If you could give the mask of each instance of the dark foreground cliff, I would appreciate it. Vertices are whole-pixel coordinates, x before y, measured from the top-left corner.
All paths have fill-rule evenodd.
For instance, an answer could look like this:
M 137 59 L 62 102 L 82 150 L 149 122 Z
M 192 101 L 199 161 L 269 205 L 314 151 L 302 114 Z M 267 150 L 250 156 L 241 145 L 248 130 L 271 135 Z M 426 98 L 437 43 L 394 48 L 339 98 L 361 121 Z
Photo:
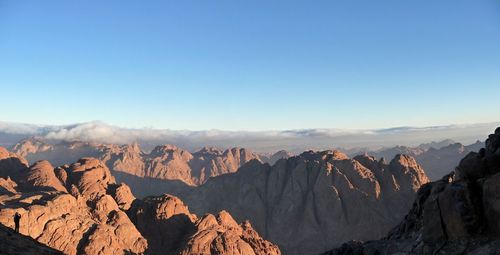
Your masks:
M 494 134 L 489 135 L 485 143 L 485 147 L 478 152 L 472 152 L 462 159 L 455 171 L 445 176 L 440 180 L 423 185 L 418 192 L 417 197 L 412 208 L 403 221 L 393 229 L 389 233 L 384 239 L 362 243 L 354 240 L 324 254 L 338 255 L 359 254 L 500 254 L 500 128 L 497 128 Z
M 26 255 L 30 254 L 49 255 L 62 255 L 63 253 L 42 244 L 29 237 L 15 232 L 11 229 L 4 226 L 0 224 L 0 254 L 9 254 Z

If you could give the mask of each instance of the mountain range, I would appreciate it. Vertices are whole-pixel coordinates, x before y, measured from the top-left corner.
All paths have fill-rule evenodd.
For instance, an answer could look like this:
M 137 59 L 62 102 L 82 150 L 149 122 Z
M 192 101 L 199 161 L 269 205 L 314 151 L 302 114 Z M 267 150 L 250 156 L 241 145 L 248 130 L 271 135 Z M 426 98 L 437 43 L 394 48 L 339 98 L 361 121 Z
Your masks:
M 416 242 L 415 235 L 425 235 L 432 230 L 422 227 L 437 214 L 450 216 L 452 221 L 441 219 L 445 241 L 456 228 L 464 233 L 461 238 L 475 235 L 483 230 L 468 231 L 469 224 L 482 229 L 487 218 L 495 214 L 496 202 L 479 202 L 479 197 L 494 189 L 494 181 L 489 181 L 496 170 L 497 137 L 493 134 L 486 142 L 486 149 L 480 149 L 482 142 L 465 147 L 450 140 L 413 147 L 396 147 L 349 156 L 338 150 L 308 151 L 295 155 L 285 151 L 261 154 L 242 148 L 219 149 L 207 146 L 193 152 L 171 145 L 156 146 L 149 152 L 144 152 L 137 143 L 121 145 L 75 141 L 71 142 L 56 142 L 40 138 L 27 138 L 11 147 L 12 152 L 0 147 L 0 224 L 13 228 L 12 216 L 17 212 L 22 215 L 21 234 L 33 239 L 42 247 L 47 246 L 68 254 L 142 254 L 315 254 L 331 250 L 329 254 L 358 254 L 348 252 L 373 250 L 388 251 L 381 248 L 388 242 L 405 251 L 412 250 L 405 245 Z M 448 169 L 440 171 L 451 173 L 432 183 L 419 161 L 427 158 L 439 162 Z M 471 217 L 480 217 L 483 225 L 466 222 L 462 230 L 453 224 Z M 430 205 L 429 199 L 444 199 L 445 209 L 436 209 Z M 488 209 L 488 216 L 470 213 L 475 207 Z M 347 242 L 351 240 L 373 240 L 384 237 L 389 241 Z M 425 219 L 422 208 L 430 208 L 432 215 Z M 466 154 L 465 158 L 454 167 L 452 161 Z M 465 206 L 456 216 L 457 203 Z M 477 176 L 471 169 L 477 168 L 484 172 Z M 483 190 L 477 194 L 477 187 Z
M 404 146 L 398 146 L 376 150 L 369 150 L 365 149 L 361 150 L 351 151 L 348 155 L 360 155 L 367 154 L 379 158 L 389 159 L 398 154 L 402 154 L 409 155 L 415 158 L 420 165 L 425 169 L 427 174 L 431 180 L 438 180 L 443 176 L 453 171 L 463 157 L 471 152 L 476 152 L 484 146 L 484 142 L 478 141 L 469 145 L 465 145 L 455 142 L 450 139 L 439 142 L 432 142 L 414 147 Z
M 500 254 L 500 200 L 500 127 L 495 130 L 494 134 L 490 134 L 485 142 L 485 147 L 476 152 L 470 152 L 461 160 L 454 172 L 444 176 L 439 180 L 425 184 L 419 190 L 412 207 L 403 220 L 390 231 L 383 239 L 364 242 L 356 241 L 347 242 L 335 249 L 324 253 L 324 255 L 384 254 Z
M 390 227 L 401 220 L 418 188 L 429 180 L 422 169 L 411 156 L 398 155 L 389 163 L 367 156 L 359 156 L 351 158 L 339 151 L 308 151 L 296 156 L 282 151 L 266 157 L 241 148 L 233 148 L 222 151 L 214 148 L 204 148 L 192 153 L 171 145 L 158 146 L 148 153 L 142 152 L 137 144 L 119 146 L 76 142 L 51 144 L 39 139 L 25 139 L 12 147 L 16 153 L 27 157 L 30 162 L 30 177 L 12 177 L 12 172 L 4 173 L 22 187 L 32 187 L 49 186 L 59 192 L 73 192 L 77 198 L 82 191 L 72 186 L 80 183 L 85 187 L 94 185 L 67 177 L 77 165 L 102 168 L 105 176 L 114 176 L 107 182 L 111 189 L 103 188 L 101 193 L 109 194 L 128 216 L 139 232 L 148 241 L 150 254 L 158 254 L 166 240 L 183 240 L 196 231 L 197 218 L 193 215 L 217 215 L 225 211 L 238 222 L 247 222 L 264 238 L 278 245 L 285 254 L 313 254 L 321 252 L 353 238 L 366 240 L 383 236 Z M 163 236 L 163 229 L 151 231 L 161 224 L 149 222 L 145 219 L 162 219 L 157 214 L 160 201 L 177 201 L 175 208 L 187 207 L 183 212 L 188 216 L 177 219 L 189 226 L 174 237 L 168 235 L 157 240 L 157 236 Z M 57 162 L 60 167 L 54 167 L 46 160 L 39 161 L 43 157 Z M 170 254 L 185 248 L 178 246 L 170 248 Z M 27 167 L 28 163 L 19 155 L 18 160 Z M 294 222 L 294 231 L 286 231 L 290 226 L 290 222 Z M 135 199 L 132 194 L 141 194 L 144 199 Z M 89 178 L 103 180 L 100 174 Z M 374 226 L 368 231 L 363 227 L 367 224 Z M 132 186 L 121 184 L 119 189 L 116 183 L 128 183 Z M 163 195 L 165 191 L 178 197 Z M 84 155 L 97 157 L 80 159 Z M 49 174 L 54 168 L 55 177 Z M 90 214 L 98 215 L 89 208 Z M 76 163 L 68 164 L 73 159 Z

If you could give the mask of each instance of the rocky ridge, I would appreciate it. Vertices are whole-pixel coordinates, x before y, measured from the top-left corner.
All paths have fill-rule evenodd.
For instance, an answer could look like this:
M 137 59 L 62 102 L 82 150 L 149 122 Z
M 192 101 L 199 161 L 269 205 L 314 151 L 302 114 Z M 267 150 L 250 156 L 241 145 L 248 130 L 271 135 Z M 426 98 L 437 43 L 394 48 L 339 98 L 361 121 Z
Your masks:
M 282 158 L 286 158 L 291 155 L 284 150 L 273 154 L 259 154 L 243 148 L 233 148 L 222 150 L 210 147 L 205 147 L 193 153 L 172 145 L 164 145 L 155 147 L 150 153 L 143 152 L 137 143 L 126 145 L 100 144 L 76 141 L 54 144 L 39 138 L 27 138 L 13 146 L 13 151 L 17 154 L 27 158 L 30 162 L 46 159 L 56 165 L 63 165 L 77 160 L 82 157 L 95 157 L 104 162 L 112 171 L 143 178 L 151 178 L 161 180 L 178 180 L 190 186 L 197 186 L 206 182 L 209 178 L 237 171 L 237 169 L 247 162 L 254 159 L 264 162 L 273 163 Z
M 452 171 L 462 158 L 470 152 L 477 152 L 480 148 L 484 147 L 484 143 L 479 141 L 473 144 L 465 145 L 448 140 L 444 140 L 444 141 L 425 144 L 416 147 L 400 146 L 396 146 L 391 148 L 387 148 L 375 151 L 363 150 L 349 153 L 352 155 L 359 155 L 368 154 L 378 158 L 382 158 L 389 159 L 398 154 L 402 154 L 409 155 L 415 158 L 420 165 L 425 169 L 427 174 L 431 180 L 439 180 L 444 175 Z

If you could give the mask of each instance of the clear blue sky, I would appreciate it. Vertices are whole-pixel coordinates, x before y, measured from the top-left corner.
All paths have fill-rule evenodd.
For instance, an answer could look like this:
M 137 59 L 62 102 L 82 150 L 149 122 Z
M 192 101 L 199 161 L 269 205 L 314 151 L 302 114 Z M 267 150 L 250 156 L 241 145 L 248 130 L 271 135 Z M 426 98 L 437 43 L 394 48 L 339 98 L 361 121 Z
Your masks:
M 0 120 L 44 124 L 64 124 L 97 120 L 126 127 L 145 127 L 198 130 L 202 129 L 255 130 L 309 128 L 376 128 L 407 125 L 419 126 L 496 121 L 500 120 L 500 1 L 461 0 L 325 1 L 91 1 L 0 1 Z

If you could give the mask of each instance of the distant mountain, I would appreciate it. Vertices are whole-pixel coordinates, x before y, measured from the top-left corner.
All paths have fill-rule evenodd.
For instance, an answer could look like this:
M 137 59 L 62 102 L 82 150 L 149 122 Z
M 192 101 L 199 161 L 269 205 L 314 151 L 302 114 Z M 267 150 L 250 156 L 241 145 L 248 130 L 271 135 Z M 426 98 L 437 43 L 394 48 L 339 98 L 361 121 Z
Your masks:
M 350 239 L 359 239 L 364 240 L 381 237 L 395 224 L 402 219 L 405 212 L 411 207 L 411 203 L 417 189 L 428 180 L 423 170 L 411 156 L 398 155 L 388 163 L 378 161 L 368 156 L 359 156 L 353 159 L 338 151 L 329 151 L 317 152 L 309 151 L 294 157 L 277 161 L 273 166 L 253 160 L 243 165 L 237 172 L 212 178 L 183 197 L 190 209 L 198 214 L 218 212 L 222 209 L 229 211 L 238 221 L 249 219 L 256 230 L 266 238 L 279 245 L 285 254 L 316 254 Z
M 433 142 L 421 144 L 418 146 L 417 147 L 424 150 L 427 150 L 431 148 L 438 149 L 448 146 L 452 144 L 453 144 L 457 143 L 451 139 L 447 139 L 437 142 Z
M 500 198 L 499 194 L 500 186 L 500 126 L 488 138 L 485 143 L 485 147 L 477 152 L 470 152 L 461 160 L 455 171 L 434 182 L 423 185 L 419 190 L 413 205 L 403 220 L 394 228 L 383 239 L 365 242 L 353 241 L 346 243 L 335 249 L 325 253 L 325 255 L 380 254 L 500 254 Z
M 364 150 L 355 152 L 351 152 L 351 155 L 361 155 L 366 154 L 371 155 L 377 158 L 384 158 L 386 159 L 391 158 L 398 154 L 403 154 L 410 155 L 416 159 L 419 164 L 423 167 L 431 180 L 438 180 L 443 176 L 453 171 L 459 163 L 460 159 L 470 152 L 477 151 L 484 146 L 484 142 L 477 141 L 473 144 L 465 146 L 459 143 L 454 143 L 449 139 L 439 142 L 434 142 L 426 144 L 423 144 L 417 147 L 398 146 L 374 151 L 368 151 Z
M 83 158 L 71 164 L 54 168 L 49 161 L 39 161 L 30 166 L 23 158 L 0 147 L 0 223 L 8 227 L 13 228 L 13 215 L 17 213 L 21 214 L 20 233 L 36 240 L 65 254 L 85 254 L 90 255 L 111 254 L 238 254 L 233 251 L 240 251 L 244 254 L 269 255 L 279 255 L 280 251 L 277 246 L 261 238 L 248 221 L 239 225 L 225 210 L 214 215 L 208 214 L 200 218 L 190 212 L 178 198 L 168 195 L 147 198 L 143 200 L 136 199 L 127 185 L 123 183 L 117 183 L 114 177 L 104 163 L 94 158 Z M 0 240 L 1 253 L 18 254 L 30 251 L 34 254 L 60 254 L 17 235 Z
M 172 145 L 155 146 L 150 153 L 144 152 L 137 143 L 126 145 L 102 144 L 78 141 L 68 142 L 52 141 L 41 138 L 33 137 L 23 140 L 11 147 L 15 153 L 24 157 L 31 163 L 41 160 L 47 160 L 56 165 L 63 165 L 74 162 L 83 157 L 92 157 L 97 158 L 106 164 L 120 182 L 128 182 L 133 189 L 135 194 L 141 197 L 166 193 L 178 194 L 192 187 L 205 183 L 209 178 L 234 172 L 245 163 L 254 159 L 267 163 L 273 163 L 280 159 L 291 157 L 290 153 L 282 150 L 272 154 L 259 154 L 243 148 L 233 148 L 222 150 L 211 147 L 204 147 L 192 153 Z

